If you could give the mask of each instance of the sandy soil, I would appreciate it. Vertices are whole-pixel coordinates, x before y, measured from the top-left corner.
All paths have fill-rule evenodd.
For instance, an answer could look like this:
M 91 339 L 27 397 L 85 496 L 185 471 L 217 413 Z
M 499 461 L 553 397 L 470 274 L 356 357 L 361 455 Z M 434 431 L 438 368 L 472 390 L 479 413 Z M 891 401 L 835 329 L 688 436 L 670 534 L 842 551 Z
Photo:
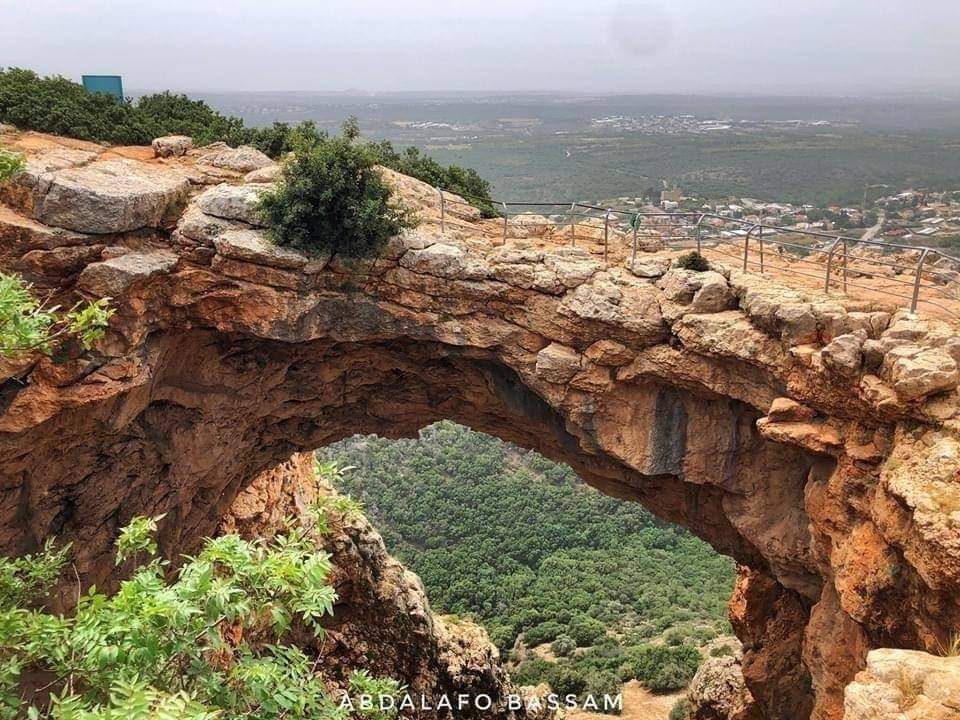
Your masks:
M 661 695 L 654 695 L 642 687 L 638 681 L 630 681 L 623 686 L 623 711 L 621 715 L 615 716 L 586 712 L 577 710 L 567 713 L 568 720 L 614 720 L 618 717 L 622 720 L 667 720 L 670 711 L 678 700 L 684 696 L 683 692 Z

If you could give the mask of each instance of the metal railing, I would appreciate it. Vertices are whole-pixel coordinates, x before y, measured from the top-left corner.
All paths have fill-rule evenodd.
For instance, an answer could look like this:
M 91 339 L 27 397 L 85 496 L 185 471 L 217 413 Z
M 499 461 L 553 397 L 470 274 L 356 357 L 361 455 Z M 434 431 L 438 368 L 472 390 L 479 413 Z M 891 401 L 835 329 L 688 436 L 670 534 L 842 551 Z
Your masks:
M 458 205 L 478 209 L 472 200 L 497 209 L 502 217 L 501 242 L 506 243 L 510 230 L 511 210 L 514 218 L 530 218 L 534 209 L 552 225 L 557 236 L 567 235 L 574 246 L 579 238 L 602 242 L 604 262 L 608 262 L 613 236 L 628 241 L 632 268 L 636 263 L 640 234 L 648 231 L 647 220 L 657 221 L 656 238 L 668 247 L 689 247 L 703 253 L 705 246 L 709 251 L 735 260 L 744 272 L 755 270 L 764 275 L 769 270 L 819 281 L 825 294 L 836 288 L 854 288 L 893 297 L 914 313 L 922 302 L 954 316 L 960 315 L 960 304 L 950 308 L 937 300 L 960 303 L 960 260 L 936 248 L 849 237 L 840 234 L 747 221 L 712 212 L 624 210 L 575 202 L 509 202 L 462 195 L 435 188 L 439 198 L 441 232 L 445 233 L 451 213 L 449 207 Z M 881 280 L 871 285 L 853 281 L 861 278 Z M 590 234 L 581 232 L 589 226 Z M 813 243 L 803 244 L 808 237 Z

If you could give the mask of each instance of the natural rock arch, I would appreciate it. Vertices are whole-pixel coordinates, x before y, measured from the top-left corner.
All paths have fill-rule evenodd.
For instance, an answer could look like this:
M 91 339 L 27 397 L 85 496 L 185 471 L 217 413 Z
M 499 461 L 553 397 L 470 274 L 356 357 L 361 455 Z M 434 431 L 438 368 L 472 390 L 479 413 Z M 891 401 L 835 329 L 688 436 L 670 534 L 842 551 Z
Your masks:
M 669 254 L 652 255 L 637 275 L 615 261 L 606 266 L 587 248 L 571 248 L 549 234 L 499 245 L 470 210 L 448 223 L 445 236 L 433 222 L 430 190 L 408 179 L 394 178 L 408 203 L 421 207 L 423 226 L 392 241 L 381 259 L 354 263 L 307 257 L 271 246 L 261 231 L 241 223 L 249 186 L 228 203 L 229 185 L 189 206 L 174 229 L 84 233 L 83 218 L 111 216 L 96 211 L 104 193 L 83 194 L 85 166 L 71 170 L 72 203 L 93 205 L 76 212 L 60 203 L 57 218 L 74 232 L 54 231 L 26 215 L 43 216 L 36 194 L 57 183 L 23 181 L 0 220 L 4 265 L 61 295 L 112 296 L 119 311 L 97 353 L 70 352 L 7 370 L 0 400 L 0 552 L 28 551 L 52 534 L 76 541 L 77 567 L 90 580 L 108 580 L 110 544 L 120 526 L 133 514 L 166 512 L 161 538 L 168 551 L 185 551 L 215 528 L 237 494 L 259 474 L 291 457 L 356 432 L 404 436 L 445 417 L 567 462 L 588 482 L 687 527 L 742 564 L 730 612 L 745 647 L 744 674 L 751 691 L 771 719 L 840 717 L 843 691 L 873 646 L 935 649 L 958 623 L 959 546 L 950 519 L 957 468 L 955 339 L 950 329 L 853 302 L 844 305 L 724 269 L 706 274 L 668 268 Z M 195 184 L 207 183 L 202 157 L 136 166 L 143 175 L 190 171 Z

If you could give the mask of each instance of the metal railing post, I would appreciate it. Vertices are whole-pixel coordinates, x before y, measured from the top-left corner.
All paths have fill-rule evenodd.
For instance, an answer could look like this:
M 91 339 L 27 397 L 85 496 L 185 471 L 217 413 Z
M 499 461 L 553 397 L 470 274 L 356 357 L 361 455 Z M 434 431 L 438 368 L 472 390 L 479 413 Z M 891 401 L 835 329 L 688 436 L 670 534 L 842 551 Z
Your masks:
M 609 229 L 609 220 L 612 209 L 608 208 L 605 215 L 604 234 L 604 262 L 606 263 L 608 260 L 608 251 Z
M 702 222 L 705 216 L 701 214 L 697 221 L 696 230 L 696 236 L 697 250 L 698 254 L 702 254 L 701 249 L 701 228 Z
M 504 212 L 504 217 L 503 232 L 502 241 L 504 245 L 506 243 L 507 235 L 508 211 L 507 203 L 503 200 L 502 204 Z
M 910 312 L 915 314 L 918 303 L 922 276 L 922 268 L 927 256 L 929 252 L 929 248 L 925 248 L 922 252 L 917 264 L 916 274 L 915 279 L 911 303 Z
M 846 293 L 847 291 L 848 263 L 848 244 L 845 238 L 843 241 L 843 269 L 842 282 L 843 292 Z
M 638 238 L 638 234 L 639 216 L 634 218 L 633 227 L 632 249 L 631 262 L 631 269 L 635 268 L 635 261 L 637 252 Z
M 836 249 L 843 239 L 838 236 L 829 251 L 826 268 L 825 283 L 825 288 L 824 290 L 825 294 L 829 294 L 830 288 L 830 276 L 831 276 L 833 260 Z
M 760 270 L 761 274 L 764 274 L 765 267 L 764 264 L 764 256 L 763 233 L 763 227 L 762 222 L 759 226 L 758 233 L 758 237 L 760 260 Z
M 757 226 L 753 226 L 748 230 L 744 240 L 743 270 L 745 272 L 749 271 L 748 270 L 749 239 L 751 235 Z
M 435 187 L 438 193 L 440 198 L 440 217 L 441 233 L 445 235 L 445 202 L 443 192 L 439 187 Z
M 576 207 L 576 202 L 571 203 L 570 214 L 570 232 L 571 246 L 575 245 L 576 215 L 575 211 Z

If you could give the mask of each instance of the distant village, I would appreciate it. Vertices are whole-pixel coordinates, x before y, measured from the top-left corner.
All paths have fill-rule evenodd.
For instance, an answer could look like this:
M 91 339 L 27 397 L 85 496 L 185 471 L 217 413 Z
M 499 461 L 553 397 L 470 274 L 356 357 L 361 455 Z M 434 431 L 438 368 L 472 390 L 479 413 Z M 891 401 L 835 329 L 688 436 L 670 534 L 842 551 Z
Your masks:
M 907 190 L 867 201 L 867 195 L 860 206 L 831 205 L 822 207 L 807 204 L 799 205 L 783 202 L 767 202 L 745 197 L 710 200 L 687 195 L 677 186 L 659 191 L 659 197 L 619 197 L 611 204 L 616 208 L 672 212 L 709 213 L 718 217 L 705 219 L 704 226 L 710 235 L 726 239 L 747 235 L 749 224 L 759 224 L 792 230 L 842 234 L 848 237 L 912 245 L 927 245 L 960 252 L 960 190 L 945 191 Z M 652 220 L 645 225 L 651 226 L 671 224 Z M 733 225 L 724 219 L 743 221 Z
M 702 134 L 724 132 L 751 131 L 774 128 L 782 129 L 801 128 L 819 128 L 831 126 L 832 122 L 825 120 L 757 120 L 722 118 L 703 118 L 690 114 L 679 115 L 651 115 L 635 116 L 613 115 L 590 119 L 591 128 L 598 129 L 622 131 L 661 135 L 692 134 Z

